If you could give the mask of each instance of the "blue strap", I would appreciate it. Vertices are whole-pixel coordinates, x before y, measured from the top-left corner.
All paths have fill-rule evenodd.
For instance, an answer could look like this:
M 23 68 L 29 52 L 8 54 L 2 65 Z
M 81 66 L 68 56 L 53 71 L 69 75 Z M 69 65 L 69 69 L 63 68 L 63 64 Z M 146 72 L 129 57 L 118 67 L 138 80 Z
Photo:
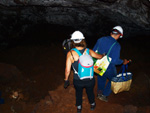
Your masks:
M 122 79 L 125 80 L 126 80 L 124 76 L 123 77 L 123 73 L 126 73 L 126 78 L 128 76 L 127 73 L 128 65 L 126 64 L 127 65 L 122 65 L 120 72 L 120 74 L 122 70 Z
M 73 51 L 77 52 L 77 53 L 80 57 L 82 55 L 80 51 L 78 49 L 74 48 L 71 50 L 75 50 Z
M 77 53 L 80 57 L 82 55 L 80 51 L 78 49 L 74 48 L 71 50 L 75 50 L 73 51 L 77 52 Z M 87 48 L 86 53 L 89 54 L 89 49 L 87 47 L 86 50 Z
M 112 48 L 116 43 L 118 41 L 115 41 L 112 45 L 108 51 L 107 55 L 107 59 L 109 62 L 110 64 L 109 55 Z

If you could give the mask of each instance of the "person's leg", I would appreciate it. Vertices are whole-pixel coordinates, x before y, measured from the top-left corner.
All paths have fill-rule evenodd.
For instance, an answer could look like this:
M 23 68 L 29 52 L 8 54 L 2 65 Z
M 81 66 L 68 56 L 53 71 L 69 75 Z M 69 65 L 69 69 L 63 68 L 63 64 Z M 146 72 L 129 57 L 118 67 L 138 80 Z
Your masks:
M 76 106 L 82 105 L 82 99 L 83 87 L 79 84 L 81 83 L 76 80 L 74 83 L 75 90 L 76 96 Z
M 112 77 L 116 76 L 117 72 L 116 68 L 115 67 L 111 67 L 105 74 L 104 76 L 107 77 L 107 81 L 108 80 L 106 84 L 105 83 L 105 87 L 100 98 L 99 99 L 103 101 L 108 102 L 108 97 L 111 93 L 111 83 Z
M 109 96 L 111 92 L 111 80 L 108 80 L 108 81 L 104 90 L 103 91 L 102 95 Z
M 82 107 L 82 99 L 83 89 L 81 81 L 75 80 L 73 82 L 74 84 L 76 96 L 76 103 L 77 109 L 77 113 L 81 113 Z
M 95 82 L 95 78 L 93 78 L 90 82 L 89 80 L 86 86 L 85 85 L 87 95 L 88 97 L 89 102 L 91 105 L 91 110 L 94 110 L 96 105 L 95 100 L 94 90 Z
M 103 95 L 108 96 L 111 94 L 111 83 L 112 77 L 116 76 L 117 75 L 117 71 L 116 68 L 112 66 L 113 67 L 109 70 L 108 71 L 105 76 L 106 76 L 108 81 L 103 91 Z
M 90 105 L 91 104 L 95 102 L 94 88 L 95 84 L 95 79 L 93 78 L 92 80 L 88 82 L 87 86 L 85 86 L 87 95 L 89 100 Z
M 107 78 L 104 76 L 97 75 L 97 92 L 98 94 L 102 94 L 103 90 L 104 90 Z

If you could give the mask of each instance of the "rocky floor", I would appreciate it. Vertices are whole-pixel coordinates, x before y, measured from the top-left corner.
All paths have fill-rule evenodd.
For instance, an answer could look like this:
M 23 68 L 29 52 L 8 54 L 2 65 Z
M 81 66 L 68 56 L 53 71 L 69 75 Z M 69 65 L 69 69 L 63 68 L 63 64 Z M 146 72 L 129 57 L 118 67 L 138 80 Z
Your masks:
M 72 82 L 72 71 L 69 80 L 70 78 L 71 85 L 66 89 L 63 88 L 63 84 L 65 64 L 65 57 L 60 44 L 51 44 L 47 46 L 43 45 L 25 46 L 18 46 L 10 48 L 4 51 L 0 51 L 0 85 L 1 97 L 5 100 L 4 104 L 0 104 L 0 113 L 76 113 L 75 100 L 75 91 Z M 94 111 L 90 111 L 90 106 L 88 102 L 87 96 L 84 89 L 83 96 L 83 108 L 82 113 L 150 113 L 150 83 L 149 56 L 148 54 L 146 55 L 148 49 L 145 41 L 144 45 L 140 45 L 140 40 L 134 43 L 130 39 L 130 43 L 121 43 L 122 47 L 121 57 L 130 58 L 132 59 L 132 63 L 129 65 L 129 69 L 133 74 L 133 79 L 132 83 L 131 88 L 128 92 L 122 92 L 118 94 L 111 93 L 108 102 L 102 102 L 96 98 L 96 94 L 97 84 L 94 90 L 96 103 L 97 105 Z M 116 67 L 119 71 L 120 66 Z M 140 48 L 144 46 L 144 49 Z M 97 79 L 97 76 L 94 77 Z M 127 42 L 128 40 L 124 41 Z

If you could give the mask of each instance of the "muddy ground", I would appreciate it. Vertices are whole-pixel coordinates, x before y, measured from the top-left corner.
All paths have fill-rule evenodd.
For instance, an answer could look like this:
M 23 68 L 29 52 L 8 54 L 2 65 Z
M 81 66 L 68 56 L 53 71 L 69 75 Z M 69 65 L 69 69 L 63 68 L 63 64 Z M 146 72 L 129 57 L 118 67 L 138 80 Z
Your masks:
M 32 43 L 15 43 L 13 46 L 0 50 L 0 86 L 1 96 L 4 100 L 4 104 L 0 104 L 0 113 L 76 113 L 75 100 L 75 91 L 72 82 L 72 71 L 69 80 L 70 78 L 71 85 L 66 89 L 63 88 L 63 84 L 65 64 L 65 56 L 62 49 L 61 45 L 62 39 L 58 41 L 56 39 L 55 41 L 49 40 L 45 42 L 40 42 L 40 38 L 37 43 L 32 44 L 36 40 L 29 41 Z M 94 90 L 96 103 L 97 105 L 94 111 L 90 111 L 90 106 L 88 102 L 86 94 L 84 89 L 83 100 L 83 108 L 82 113 L 150 113 L 150 70 L 149 49 L 150 49 L 147 36 L 141 38 L 139 35 L 139 37 L 128 39 L 120 41 L 122 47 L 121 54 L 121 58 L 132 59 L 132 63 L 129 66 L 129 71 L 133 73 L 133 79 L 130 91 L 122 92 L 118 94 L 111 93 L 108 102 L 102 102 L 96 98 L 96 92 L 97 84 Z M 18 93 L 17 98 L 13 97 L 13 96 L 16 91 Z M 54 33 L 53 36 L 57 37 L 59 33 Z M 94 45 L 87 44 L 90 48 Z M 119 70 L 121 66 L 118 66 L 117 69 Z M 59 35 L 62 36 L 63 32 Z M 97 79 L 97 76 L 94 77 Z

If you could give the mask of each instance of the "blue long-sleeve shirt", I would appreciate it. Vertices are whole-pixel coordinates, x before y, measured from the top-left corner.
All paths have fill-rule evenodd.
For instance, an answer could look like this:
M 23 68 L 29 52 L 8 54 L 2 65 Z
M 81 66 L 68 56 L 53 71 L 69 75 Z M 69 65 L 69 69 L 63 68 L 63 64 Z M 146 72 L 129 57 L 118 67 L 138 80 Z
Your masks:
M 124 60 L 120 59 L 120 53 L 121 47 L 119 43 L 112 37 L 111 36 L 107 36 L 105 37 L 99 38 L 96 43 L 93 49 L 94 51 L 98 49 L 98 52 L 101 54 L 107 54 L 110 48 L 115 41 L 116 43 L 112 48 L 110 52 L 109 57 L 113 58 L 112 59 L 111 64 L 114 65 L 119 65 L 123 63 L 123 61 Z

